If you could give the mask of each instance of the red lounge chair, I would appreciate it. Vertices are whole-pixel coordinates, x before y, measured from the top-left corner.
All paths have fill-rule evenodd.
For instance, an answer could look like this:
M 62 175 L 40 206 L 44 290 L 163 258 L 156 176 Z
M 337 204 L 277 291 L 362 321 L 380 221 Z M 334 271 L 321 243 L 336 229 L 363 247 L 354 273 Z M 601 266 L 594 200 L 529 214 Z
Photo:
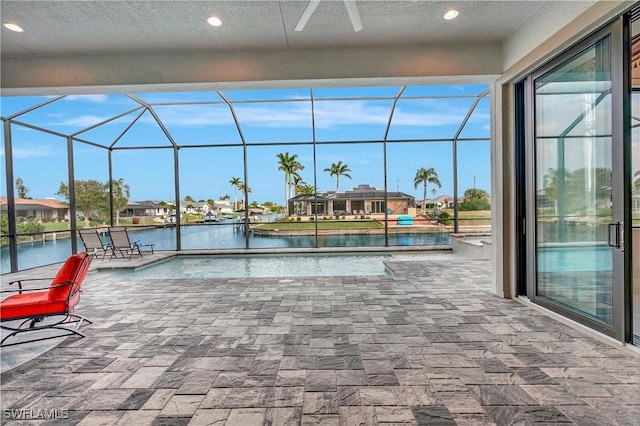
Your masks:
M 27 279 L 9 282 L 9 286 L 17 283 L 19 289 L 2 291 L 2 293 L 17 293 L 10 296 L 0 302 L 0 328 L 11 332 L 0 341 L 0 346 L 10 346 L 18 344 L 43 340 L 69 335 L 76 335 L 82 338 L 85 335 L 77 330 L 83 320 L 91 324 L 92 322 L 82 316 L 73 313 L 73 310 L 79 301 L 81 292 L 81 286 L 87 274 L 92 258 L 88 252 L 82 252 L 68 258 L 51 282 L 50 286 L 46 288 L 23 289 L 22 282 L 42 280 L 44 279 Z M 7 344 L 4 342 L 9 338 L 24 332 L 40 331 L 50 329 L 61 330 L 65 332 Z M 5 323 L 8 321 L 23 320 L 17 325 Z M 75 324 L 75 327 L 64 327 L 68 324 Z M 49 317 L 56 317 L 52 322 Z

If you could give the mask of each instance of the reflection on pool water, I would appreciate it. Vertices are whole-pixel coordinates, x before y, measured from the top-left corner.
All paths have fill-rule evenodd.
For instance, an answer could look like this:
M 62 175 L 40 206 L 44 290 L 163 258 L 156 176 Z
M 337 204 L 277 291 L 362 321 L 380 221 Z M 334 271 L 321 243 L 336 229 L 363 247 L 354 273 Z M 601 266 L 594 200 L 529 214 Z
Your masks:
M 610 247 L 606 246 L 586 246 L 566 245 L 568 246 L 549 247 L 539 248 L 537 251 L 538 272 L 545 272 L 591 271 L 608 271 L 612 269 L 612 252 Z
M 386 275 L 391 274 L 383 263 L 385 259 L 390 259 L 390 255 L 326 255 L 276 255 L 262 256 L 258 255 L 237 257 L 225 256 L 178 256 L 161 263 L 133 271 L 126 271 L 120 270 L 109 273 L 115 276 L 127 276 L 135 279 L 162 278 L 240 278 L 273 277 L 321 276 Z

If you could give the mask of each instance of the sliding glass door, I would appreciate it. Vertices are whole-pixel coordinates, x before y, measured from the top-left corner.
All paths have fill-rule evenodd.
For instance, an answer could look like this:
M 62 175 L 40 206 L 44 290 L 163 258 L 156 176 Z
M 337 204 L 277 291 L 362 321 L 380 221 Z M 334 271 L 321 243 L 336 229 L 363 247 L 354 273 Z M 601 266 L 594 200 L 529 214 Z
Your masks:
M 626 233 L 624 226 L 624 146 L 626 142 L 624 113 L 625 95 L 623 66 L 621 21 L 571 50 L 529 77 L 526 86 L 529 127 L 527 142 L 528 154 L 528 236 L 528 258 L 536 260 L 529 271 L 527 294 L 533 301 L 613 336 L 624 338 L 624 292 L 626 281 L 624 270 L 624 241 Z

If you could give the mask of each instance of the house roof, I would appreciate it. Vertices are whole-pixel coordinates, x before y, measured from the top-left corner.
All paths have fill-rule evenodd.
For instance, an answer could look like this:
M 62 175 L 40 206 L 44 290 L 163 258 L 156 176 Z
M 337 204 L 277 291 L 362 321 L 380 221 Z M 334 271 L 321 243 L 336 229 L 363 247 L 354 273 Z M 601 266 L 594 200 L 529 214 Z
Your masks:
M 428 199 L 427 202 L 428 203 L 443 203 L 451 201 L 453 201 L 454 197 L 449 195 L 441 195 L 437 197 L 432 199 Z
M 385 190 L 374 187 L 367 184 L 360 184 L 357 186 L 344 192 L 334 192 L 335 198 L 338 199 L 372 199 L 377 198 L 381 199 L 385 197 Z M 414 199 L 414 196 L 396 191 L 387 191 L 386 194 L 387 198 Z
M 291 199 L 294 200 L 306 200 L 311 201 L 315 199 L 321 201 L 332 199 L 336 200 L 357 199 L 382 199 L 385 197 L 385 193 L 384 189 L 375 188 L 367 184 L 361 184 L 351 189 L 343 192 L 329 191 L 317 194 L 317 197 L 305 195 L 299 195 Z M 413 200 L 415 197 L 406 193 L 395 191 L 387 191 L 386 194 L 388 199 L 409 199 Z
M 158 204 L 153 201 L 147 200 L 145 201 L 131 201 L 127 204 L 127 208 L 152 208 L 154 209 L 158 207 Z
M 68 209 L 69 205 L 68 204 L 55 199 L 22 199 L 16 198 L 15 201 L 16 208 L 20 210 L 44 208 L 55 209 Z M 7 197 L 0 197 L 0 204 L 4 206 L 7 204 Z

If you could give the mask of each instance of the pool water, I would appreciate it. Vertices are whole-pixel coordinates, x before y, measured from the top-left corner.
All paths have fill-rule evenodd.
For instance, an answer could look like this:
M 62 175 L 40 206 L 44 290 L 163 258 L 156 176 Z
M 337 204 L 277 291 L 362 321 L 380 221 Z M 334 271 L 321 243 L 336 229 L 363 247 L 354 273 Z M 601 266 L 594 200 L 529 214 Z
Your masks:
M 384 260 L 390 259 L 390 255 L 278 255 L 260 256 L 256 255 L 239 257 L 223 256 L 178 256 L 161 263 L 133 271 L 116 271 L 111 274 L 130 276 L 135 279 L 162 278 L 238 278 L 320 276 L 389 275 L 390 271 L 384 266 Z
M 608 271 L 612 270 L 612 257 L 611 248 L 607 246 L 568 246 L 564 247 L 551 247 L 539 248 L 537 252 L 538 258 L 538 272 L 597 271 Z

